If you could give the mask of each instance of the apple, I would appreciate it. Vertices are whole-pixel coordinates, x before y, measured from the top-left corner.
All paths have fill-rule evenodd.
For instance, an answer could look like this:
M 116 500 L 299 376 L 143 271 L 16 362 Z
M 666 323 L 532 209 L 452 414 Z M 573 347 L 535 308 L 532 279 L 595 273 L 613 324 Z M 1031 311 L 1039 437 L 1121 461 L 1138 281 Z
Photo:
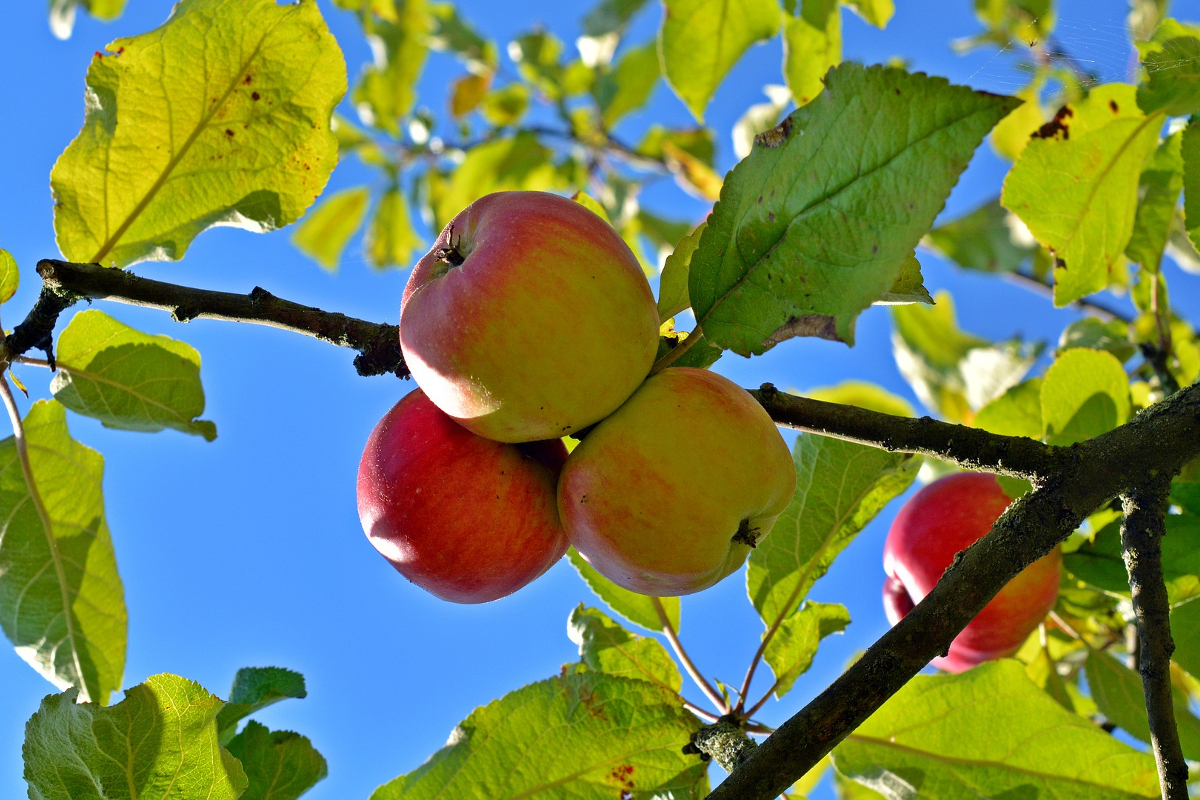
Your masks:
M 597 422 L 616 410 L 646 377 L 657 353 L 659 324 L 654 296 L 633 252 L 604 220 L 574 201 L 550 193 L 513 191 L 488 194 L 461 211 L 444 229 L 430 251 L 415 266 L 402 298 L 400 341 L 405 360 L 417 382 L 436 405 L 473 432 L 497 441 L 518 442 L 559 438 Z
M 884 568 L 887 575 L 883 590 L 884 609 L 893 626 L 929 593 L 957 555 L 986 534 L 1011 501 L 992 473 L 957 473 L 936 480 L 917 492 L 899 511 L 888 534 L 884 550 Z M 985 661 L 1013 655 L 1054 606 L 1059 586 L 1062 557 L 1057 549 L 1029 566 L 1001 590 L 953 641 L 947 656 L 933 659 L 933 665 L 949 672 L 962 672 Z
M 568 459 L 559 480 L 558 505 L 568 538 L 584 558 L 603 575 L 624 588 L 647 595 L 664 596 L 688 594 L 705 589 L 738 569 L 756 543 L 769 533 L 778 515 L 788 506 L 796 484 L 795 468 L 787 446 L 766 411 L 745 391 L 727 379 L 704 369 L 669 368 L 647 379 L 619 409 L 590 430 Z
M 419 388 L 405 396 L 377 424 L 369 438 L 360 463 L 357 481 L 358 510 L 364 531 L 375 548 L 406 578 L 440 598 L 459 603 L 483 603 L 508 595 L 540 576 L 566 552 L 568 544 L 556 510 L 556 480 L 568 454 L 561 440 L 516 445 L 496 442 L 471 433 L 437 408 Z

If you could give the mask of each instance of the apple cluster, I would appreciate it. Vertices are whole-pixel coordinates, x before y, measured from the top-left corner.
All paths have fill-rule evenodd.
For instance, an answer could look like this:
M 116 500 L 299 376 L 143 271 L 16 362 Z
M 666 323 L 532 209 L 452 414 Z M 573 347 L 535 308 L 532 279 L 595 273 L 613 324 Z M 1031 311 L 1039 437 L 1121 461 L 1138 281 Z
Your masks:
M 768 414 L 741 387 L 707 370 L 675 366 L 650 375 L 658 348 L 659 321 L 653 293 L 633 253 L 606 221 L 573 200 L 543 192 L 502 192 L 484 196 L 456 215 L 412 272 L 401 303 L 400 345 L 418 387 L 383 416 L 368 440 L 359 468 L 357 487 L 359 516 L 370 542 L 403 576 L 442 599 L 465 603 L 487 602 L 511 593 L 549 569 L 571 545 L 602 574 L 631 591 L 662 596 L 699 592 L 738 569 L 790 501 L 797 478 L 789 450 Z M 569 455 L 561 437 L 573 434 L 582 440 Z
M 884 568 L 887 575 L 883 589 L 883 602 L 888 617 L 893 626 L 929 593 L 957 555 L 986 534 L 1011 502 L 994 475 L 983 473 L 957 473 L 936 480 L 918 491 L 899 511 L 888 534 L 884 550 Z M 1014 654 L 1055 605 L 1059 586 L 1062 558 L 1059 548 L 1029 566 L 1000 591 L 953 641 L 946 656 L 933 659 L 933 666 L 956 674 L 984 662 Z

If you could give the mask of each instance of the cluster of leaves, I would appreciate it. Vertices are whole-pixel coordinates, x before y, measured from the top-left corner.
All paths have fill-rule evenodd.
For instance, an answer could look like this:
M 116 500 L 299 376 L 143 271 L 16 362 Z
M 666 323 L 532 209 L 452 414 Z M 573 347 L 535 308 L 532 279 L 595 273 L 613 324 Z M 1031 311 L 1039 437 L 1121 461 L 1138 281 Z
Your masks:
M 664 362 L 709 366 L 726 350 L 751 356 L 800 334 L 853 344 L 856 317 L 873 304 L 893 305 L 895 360 L 925 406 L 948 421 L 1065 446 L 1108 431 L 1200 374 L 1200 351 L 1193 326 L 1172 312 L 1160 262 L 1167 253 L 1188 271 L 1200 271 L 1192 197 L 1200 197 L 1200 133 L 1182 118 L 1200 111 L 1194 76 L 1200 30 L 1162 16 L 1162 5 L 1140 5 L 1140 84 L 1096 84 L 1054 46 L 1050 0 L 976 0 L 984 32 L 968 46 L 1025 45 L 1032 68 L 1023 103 L 898 69 L 841 63 L 841 4 L 882 28 L 893 14 L 890 0 L 713 3 L 666 0 L 656 41 L 630 45 L 622 37 L 645 0 L 604 0 L 587 15 L 576 58 L 548 31 L 532 30 L 507 45 L 511 75 L 496 44 L 473 29 L 451 4 L 412 0 L 338 0 L 359 19 L 375 55 L 350 92 L 361 126 L 332 112 L 348 88 L 342 58 L 312 0 L 282 7 L 269 0 L 183 0 L 170 21 L 147 35 L 118 40 L 88 68 L 89 114 L 52 173 L 57 238 L 65 258 L 123 268 L 144 259 L 180 259 L 195 235 L 217 224 L 266 231 L 297 221 L 295 243 L 329 268 L 365 224 L 364 251 L 374 266 L 407 265 L 419 241 L 412 214 L 438 227 L 477 196 L 505 188 L 567 191 L 610 220 L 658 280 Z M 217 435 L 203 414 L 199 353 L 178 341 L 142 334 L 95 310 L 76 314 L 57 340 L 53 400 L 36 403 L 1 447 L 0 502 L 10 519 L 0 544 L 0 626 L 20 655 L 59 688 L 29 723 L 25 774 L 37 796 L 152 796 L 175 776 L 209 796 L 295 798 L 324 775 L 324 762 L 304 737 L 237 722 L 269 701 L 304 695 L 300 677 L 281 670 L 241 671 L 226 704 L 183 677 L 155 676 L 107 708 L 123 677 L 127 614 L 100 490 L 103 459 L 68 434 L 66 409 L 123 429 Z M 424 766 L 379 788 L 374 797 L 527 796 L 568 784 L 578 796 L 697 796 L 708 790 L 707 767 L 683 749 L 704 720 L 730 713 L 753 732 L 767 732 L 751 718 L 770 698 L 783 699 L 809 667 L 822 640 L 850 624 L 845 606 L 808 601 L 811 588 L 858 533 L 918 476 L 921 458 L 805 433 L 796 440 L 797 495 L 747 564 L 747 594 L 765 629 L 741 689 L 699 681 L 717 713 L 684 700 L 681 671 L 663 643 L 582 605 L 569 618 L 580 661 L 473 712 Z M 1131 615 L 1115 511 L 1101 509 L 1067 545 L 1067 572 L 1052 620 L 1010 661 L 955 676 L 918 677 L 832 754 L 844 797 L 1026 793 L 1033 796 L 1147 797 L 1158 791 L 1152 759 L 1105 734 L 1098 722 L 1150 737 L 1126 635 Z M 1044 373 L 1029 378 L 1043 351 L 1037 343 L 989 341 L 958 329 L 950 296 L 929 297 L 921 282 L 918 248 L 931 248 L 967 269 L 1003 273 L 1052 289 L 1059 306 L 1105 289 L 1130 294 L 1137 315 L 1090 317 L 1067 326 Z M 782 35 L 785 87 L 749 110 L 734 133 L 740 162 L 724 179 L 715 173 L 712 130 L 651 126 L 637 146 L 620 141 L 613 128 L 647 103 L 661 75 L 697 119 L 749 45 Z M 1200 688 L 1200 466 L 1193 465 L 1174 484 L 1166 550 L 1184 754 L 1200 760 L 1200 722 L 1187 707 Z M 680 646 L 680 601 L 641 597 L 612 585 L 572 552 L 571 563 L 614 614 L 668 640 L 686 671 L 696 673 Z M 930 230 L 955 182 L 989 131 L 995 150 L 1016 161 L 999 196 L 964 217 Z M 703 226 L 670 219 L 640 207 L 640 185 L 660 173 L 716 205 Z M 449 121 L 418 105 L 415 86 L 429 50 L 453 52 L 465 70 L 449 89 Z M 307 216 L 340 156 L 354 155 L 386 176 L 381 192 L 361 185 L 324 198 Z M 870 384 L 844 384 L 813 396 L 903 416 L 913 409 Z M 0 250 L 0 303 L 16 290 L 17 265 Z M 775 679 L 758 702 L 747 695 L 760 659 Z M 690 309 L 697 323 L 688 336 L 674 331 L 672 318 Z M 60 18 L 76 4 L 51 2 Z

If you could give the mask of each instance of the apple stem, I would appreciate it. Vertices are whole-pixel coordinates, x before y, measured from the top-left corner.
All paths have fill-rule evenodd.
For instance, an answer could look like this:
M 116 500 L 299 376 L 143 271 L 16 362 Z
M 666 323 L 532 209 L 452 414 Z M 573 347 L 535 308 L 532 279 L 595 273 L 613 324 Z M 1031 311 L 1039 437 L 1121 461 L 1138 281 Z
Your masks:
M 655 375 L 675 363 L 682 355 L 702 338 L 703 334 L 698 324 L 694 329 L 685 336 L 682 341 L 656 361 L 651 368 L 649 375 Z
M 727 703 L 707 680 L 701 674 L 684 649 L 666 613 L 659 597 L 649 597 L 663 628 L 663 632 L 676 655 L 689 675 L 705 695 L 709 699 L 722 715 L 728 714 L 730 710 Z

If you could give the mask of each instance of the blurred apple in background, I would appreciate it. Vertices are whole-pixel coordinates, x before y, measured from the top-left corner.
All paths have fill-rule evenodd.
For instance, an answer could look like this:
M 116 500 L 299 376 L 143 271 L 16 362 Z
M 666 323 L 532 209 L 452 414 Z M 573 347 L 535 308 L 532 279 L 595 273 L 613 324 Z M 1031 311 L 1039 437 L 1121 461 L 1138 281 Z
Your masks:
M 884 547 L 884 568 L 887 575 L 883 590 L 884 609 L 893 626 L 927 595 L 959 553 L 984 536 L 1011 502 L 994 475 L 983 473 L 957 473 L 936 480 L 917 492 L 900 510 L 891 527 Z M 953 641 L 947 656 L 933 659 L 932 665 L 950 672 L 962 672 L 982 662 L 1013 655 L 1054 606 L 1059 586 L 1062 557 L 1058 548 L 1016 576 Z
M 357 482 L 358 509 L 363 528 L 372 544 L 398 571 L 414 583 L 442 599 L 460 603 L 483 603 L 508 595 L 539 577 L 563 555 L 568 547 L 556 507 L 556 480 L 568 453 L 560 440 L 517 445 L 500 443 L 472 434 L 434 406 L 420 389 L 415 389 L 391 409 L 372 431 L 360 463 Z
M 400 329 L 401 349 L 414 378 L 437 406 L 477 434 L 500 441 L 519 442 L 558 438 L 600 421 L 619 407 L 646 377 L 656 355 L 659 324 L 654 296 L 635 256 L 608 223 L 575 201 L 544 192 L 501 192 L 482 197 L 457 215 L 444 229 L 429 253 L 415 266 L 403 296 Z
M 772 419 L 746 391 L 720 375 L 702 369 L 669 368 L 649 378 L 617 411 L 589 432 L 569 457 L 559 482 L 559 508 L 568 537 L 583 557 L 610 580 L 632 591 L 659 596 L 682 595 L 706 589 L 739 568 L 757 541 L 768 534 L 778 515 L 789 505 L 797 479 L 791 455 Z

